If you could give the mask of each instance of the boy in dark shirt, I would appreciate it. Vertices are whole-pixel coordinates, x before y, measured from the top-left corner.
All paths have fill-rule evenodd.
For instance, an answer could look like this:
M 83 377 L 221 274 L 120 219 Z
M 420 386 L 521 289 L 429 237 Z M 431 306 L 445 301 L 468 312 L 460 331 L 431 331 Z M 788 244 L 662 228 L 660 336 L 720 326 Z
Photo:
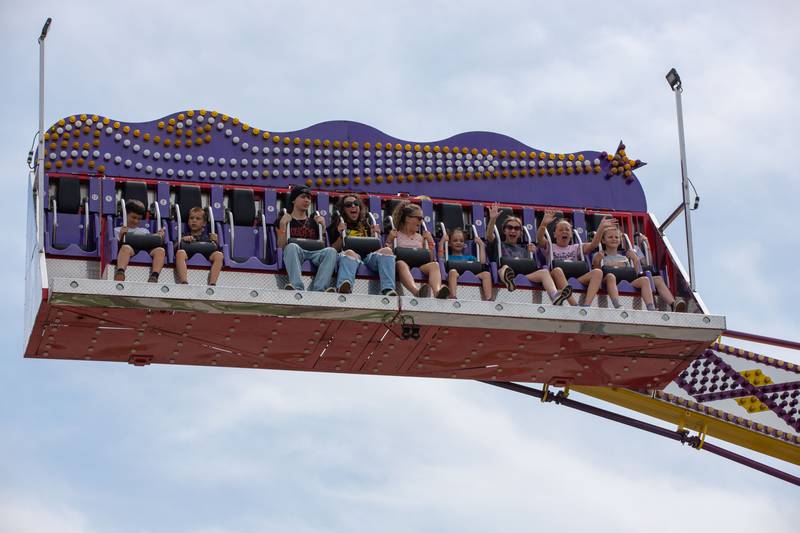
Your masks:
M 307 214 L 312 200 L 311 189 L 303 185 L 299 185 L 292 188 L 289 195 L 290 210 L 279 220 L 278 239 L 278 246 L 283 248 L 283 258 L 289 279 L 289 283 L 284 288 L 288 290 L 304 290 L 301 272 L 303 261 L 308 260 L 317 267 L 317 272 L 310 287 L 310 291 L 323 291 L 329 287 L 331 279 L 336 263 L 337 252 L 329 246 L 320 250 L 307 250 L 300 247 L 297 243 L 289 242 L 290 239 L 303 239 L 316 240 L 320 238 L 319 227 L 325 223 L 324 218 L 317 214 L 312 220 Z
M 114 277 L 114 281 L 125 281 L 125 271 L 131 258 L 139 251 L 126 241 L 126 235 L 147 235 L 151 232 L 140 225 L 146 214 L 146 209 L 143 203 L 137 200 L 129 200 L 125 202 L 126 214 L 125 224 L 114 229 L 115 235 L 119 243 L 116 268 Z M 159 275 L 165 261 L 165 247 L 157 246 L 147 250 L 152 259 L 151 272 L 147 282 L 156 283 Z M 162 228 L 154 233 L 161 237 L 163 245 L 164 229 Z
M 189 210 L 187 223 L 189 230 L 189 235 L 183 235 L 178 245 L 178 250 L 175 255 L 176 271 L 179 284 L 187 284 L 187 261 L 189 257 L 185 246 L 194 243 L 212 243 L 216 246 L 216 250 L 210 251 L 206 257 L 211 263 L 208 285 L 215 286 L 223 264 L 223 255 L 219 250 L 218 235 L 212 231 L 210 234 L 204 230 L 208 222 L 205 210 L 200 207 L 194 207 Z

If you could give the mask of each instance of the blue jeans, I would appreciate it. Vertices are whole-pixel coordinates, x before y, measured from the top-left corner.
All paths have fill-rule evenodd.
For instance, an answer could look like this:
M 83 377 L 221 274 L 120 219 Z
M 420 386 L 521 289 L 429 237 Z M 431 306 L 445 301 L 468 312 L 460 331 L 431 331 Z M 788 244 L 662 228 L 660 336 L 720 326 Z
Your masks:
M 365 257 L 362 261 L 370 270 L 379 274 L 381 291 L 389 289 L 395 290 L 395 256 L 391 255 L 384 255 L 377 252 L 372 252 Z M 344 253 L 340 253 L 338 271 L 336 285 L 338 289 L 344 281 L 349 281 L 352 285 L 354 282 L 358 266 L 360 262 Z
M 304 286 L 301 275 L 302 267 L 302 263 L 307 260 L 313 265 L 317 267 L 317 271 L 313 281 L 310 287 L 310 291 L 324 291 L 329 285 L 336 263 L 336 251 L 332 248 L 328 247 L 321 250 L 309 251 L 303 249 L 295 243 L 288 243 L 283 250 L 283 260 L 289 279 L 289 283 L 297 290 L 304 290 Z

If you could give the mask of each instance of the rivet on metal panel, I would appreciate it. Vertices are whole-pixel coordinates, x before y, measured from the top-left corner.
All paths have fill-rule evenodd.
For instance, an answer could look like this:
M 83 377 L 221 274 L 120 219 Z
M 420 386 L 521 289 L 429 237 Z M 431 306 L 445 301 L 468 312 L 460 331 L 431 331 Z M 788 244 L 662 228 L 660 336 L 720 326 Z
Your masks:
M 216 366 L 217 364 L 218 363 L 214 360 L 212 360 L 211 363 L 212 366 Z
M 451 374 L 450 378 L 451 377 L 452 378 L 456 378 L 456 374 Z
M 703 320 L 704 323 L 710 323 L 711 320 L 710 317 L 706 316 L 704 316 L 702 320 Z
M 49 354 L 49 352 L 45 351 L 43 353 L 42 351 L 42 356 L 45 357 L 47 357 Z
M 498 304 L 495 305 L 495 309 L 498 311 L 502 311 L 504 307 L 503 306 L 503 305 L 498 303 Z
M 576 375 L 578 377 L 582 377 L 583 373 L 582 375 L 582 372 L 577 372 Z
M 170 364 L 173 364 L 177 361 L 173 358 L 170 358 L 169 361 Z
M 489 332 L 485 332 L 484 335 L 485 338 L 489 338 L 491 337 L 491 333 Z
M 590 368 L 589 365 L 583 365 L 583 367 L 586 371 L 587 370 Z
M 341 294 L 337 298 L 339 302 L 346 302 L 347 299 L 345 295 Z
M 206 289 L 206 294 L 210 296 L 213 295 L 214 295 L 215 292 L 214 289 L 209 287 L 209 288 Z
M 667 321 L 671 320 L 670 319 L 669 315 L 665 313 L 665 314 L 662 315 L 662 320 Z
M 572 337 L 568 337 L 567 340 L 569 342 L 574 342 L 574 338 Z
M 117 285 L 116 283 L 116 289 L 121 291 L 122 290 L 124 289 L 124 285 L 122 283 L 118 283 Z
M 335 370 L 338 371 L 342 368 L 341 367 L 337 365 L 336 367 L 335 365 Z
M 625 319 L 629 317 L 629 316 L 628 312 L 624 311 L 620 313 L 621 318 Z
M 381 300 L 382 304 L 387 305 L 390 303 L 389 298 L 383 297 Z
M 465 358 L 465 360 L 463 360 L 467 363 L 470 363 L 472 360 L 469 358 Z
M 297 292 L 298 293 L 295 293 L 294 297 L 296 300 L 300 300 L 304 297 L 303 296 L 301 293 Z
M 103 311 L 101 314 L 102 317 L 106 317 L 108 316 L 108 312 L 107 311 Z
M 585 309 L 581 309 L 580 308 L 579 313 L 582 316 L 586 316 L 588 313 L 589 312 Z
M 631 358 L 631 363 L 634 364 L 636 364 L 638 361 L 638 359 L 634 358 L 632 360 Z M 640 351 L 640 354 L 644 353 L 644 351 Z
M 70 287 L 74 289 L 75 287 L 76 289 L 79 285 L 77 281 L 74 281 L 70 282 Z
M 596 356 L 592 356 L 591 359 L 593 361 L 597 361 L 598 359 L 598 357 Z M 602 348 L 601 347 L 600 351 L 604 351 L 606 349 Z
M 84 357 L 85 360 L 89 360 L 91 359 L 90 356 L 88 356 L 88 355 Z
M 305 358 L 303 357 L 299 357 L 298 360 L 300 362 L 304 362 L 305 360 Z
M 456 300 L 457 301 L 453 301 L 453 307 L 459 309 L 457 308 L 461 308 L 461 304 L 460 302 Z
M 259 293 L 255 290 L 251 290 L 249 294 L 250 294 L 250 296 L 254 298 L 258 297 Z
M 530 335 L 526 335 L 525 338 L 527 340 L 532 340 L 532 336 Z
M 606 351 L 606 348 L 602 347 L 600 348 L 599 349 L 599 350 L 601 353 Z M 594 357 L 593 356 L 593 360 L 595 360 L 598 358 Z
M 566 349 L 566 347 L 562 346 L 558 349 L 561 351 L 565 351 Z
M 629 366 L 628 368 L 627 366 L 623 368 L 624 373 L 625 372 L 629 372 L 630 368 L 629 370 Z
M 170 289 L 168 286 L 164 285 L 163 285 L 160 290 L 164 293 L 168 293 Z
M 542 306 L 539 306 L 537 309 L 538 312 L 541 313 L 545 313 L 546 309 Z
M 442 335 L 443 334 L 447 334 L 449 333 L 449 329 L 445 329 L 447 328 L 441 330 Z
M 412 306 L 417 306 L 419 302 L 415 299 L 411 299 L 410 302 Z
M 252 367 L 254 368 L 258 368 L 259 365 L 257 363 L 253 363 Z
M 234 323 L 240 323 L 241 320 L 238 318 L 234 318 Z

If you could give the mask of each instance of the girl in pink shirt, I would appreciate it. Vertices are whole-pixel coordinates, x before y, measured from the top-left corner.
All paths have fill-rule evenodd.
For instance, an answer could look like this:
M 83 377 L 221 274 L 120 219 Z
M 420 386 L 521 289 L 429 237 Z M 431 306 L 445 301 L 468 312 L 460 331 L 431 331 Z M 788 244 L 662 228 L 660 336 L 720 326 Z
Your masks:
M 562 218 L 557 221 L 554 231 L 553 254 L 553 260 L 580 261 L 580 245 L 576 243 L 570 244 L 572 238 L 573 228 L 571 223 L 567 220 Z M 578 278 L 579 282 L 587 286 L 587 289 L 583 306 L 590 307 L 602 283 L 603 275 L 601 268 L 594 268 Z M 544 235 L 549 224 L 556 220 L 556 211 L 546 210 L 537 231 L 537 244 L 547 256 L 550 244 Z M 583 244 L 583 255 L 589 254 L 599 246 L 601 235 L 605 229 L 614 226 L 616 222 L 614 219 L 608 218 L 602 220 L 592 241 Z M 561 268 L 554 268 L 551 272 L 552 277 L 559 291 L 568 284 L 565 274 Z M 574 296 L 570 296 L 568 300 L 574 307 L 577 303 Z
M 429 297 L 432 293 L 436 293 L 436 298 L 447 299 L 450 293 L 449 288 L 442 285 L 440 268 L 435 259 L 434 252 L 435 245 L 432 235 L 426 230 L 423 234 L 419 233 L 423 218 L 423 212 L 419 206 L 408 202 L 403 202 L 396 207 L 392 215 L 394 226 L 387 238 L 386 245 L 390 247 L 419 249 L 427 246 L 430 256 L 430 261 L 419 267 L 422 272 L 428 276 L 428 283 L 417 286 L 410 269 L 409 265 L 398 257 L 396 263 L 396 268 L 398 279 L 403 286 L 416 297 Z

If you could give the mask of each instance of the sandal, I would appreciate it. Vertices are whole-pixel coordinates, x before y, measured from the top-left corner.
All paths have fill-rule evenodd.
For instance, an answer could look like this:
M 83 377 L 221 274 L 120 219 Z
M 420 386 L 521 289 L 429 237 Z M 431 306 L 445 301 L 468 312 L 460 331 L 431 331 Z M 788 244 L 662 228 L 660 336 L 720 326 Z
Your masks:
M 572 288 L 570 285 L 566 285 L 560 292 L 553 302 L 553 305 L 559 306 L 563 304 L 572 294 Z
M 114 281 L 125 281 L 126 278 L 125 273 L 125 269 L 121 268 L 117 268 L 114 275 Z
M 516 275 L 514 271 L 511 267 L 507 267 L 505 271 L 503 276 L 503 280 L 502 280 L 506 287 L 509 292 L 515 291 L 516 287 L 514 279 L 515 279 Z
M 437 291 L 436 298 L 439 299 L 448 299 L 450 295 L 450 291 L 448 286 L 443 286 Z
M 431 296 L 431 290 L 430 286 L 426 284 L 422 284 L 419 288 L 417 296 L 420 298 L 427 298 Z

